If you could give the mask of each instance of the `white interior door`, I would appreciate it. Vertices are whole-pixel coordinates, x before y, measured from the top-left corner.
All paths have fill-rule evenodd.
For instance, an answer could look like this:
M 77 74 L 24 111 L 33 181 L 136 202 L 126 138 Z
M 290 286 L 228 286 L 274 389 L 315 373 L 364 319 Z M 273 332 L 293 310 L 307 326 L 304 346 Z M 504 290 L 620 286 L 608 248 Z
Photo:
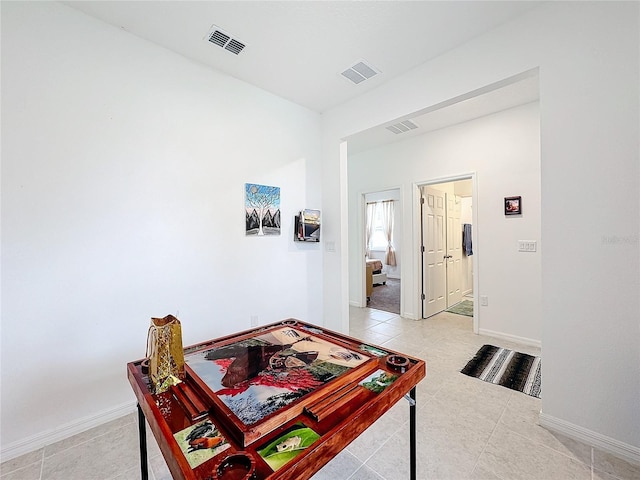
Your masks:
M 447 309 L 446 274 L 446 266 L 445 262 L 446 250 L 446 220 L 445 193 L 428 186 L 422 186 L 421 191 L 422 241 L 422 270 L 423 282 L 422 304 L 423 319 Z
M 461 217 L 461 197 L 447 192 L 446 197 L 446 215 L 447 219 L 446 238 L 446 250 L 447 248 L 446 259 L 447 307 L 448 308 L 458 303 L 462 300 L 462 240 Z

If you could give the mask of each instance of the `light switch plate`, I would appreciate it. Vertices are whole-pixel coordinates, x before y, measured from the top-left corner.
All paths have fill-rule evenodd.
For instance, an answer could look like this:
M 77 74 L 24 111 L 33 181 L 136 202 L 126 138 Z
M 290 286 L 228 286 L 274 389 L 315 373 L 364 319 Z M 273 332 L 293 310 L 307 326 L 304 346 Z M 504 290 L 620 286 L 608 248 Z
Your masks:
M 537 241 L 531 240 L 519 240 L 518 243 L 518 251 L 521 252 L 536 252 L 537 250 Z

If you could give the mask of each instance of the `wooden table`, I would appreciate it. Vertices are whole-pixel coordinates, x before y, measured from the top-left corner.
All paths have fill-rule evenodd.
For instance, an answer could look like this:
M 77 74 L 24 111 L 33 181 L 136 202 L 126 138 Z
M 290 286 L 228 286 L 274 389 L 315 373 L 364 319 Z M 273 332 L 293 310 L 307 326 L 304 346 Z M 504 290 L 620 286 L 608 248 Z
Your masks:
M 280 322 L 191 346 L 185 349 L 186 377 L 183 382 L 163 393 L 153 394 L 143 360 L 127 363 L 128 377 L 138 402 L 142 480 L 148 479 L 145 419 L 151 429 L 174 479 L 214 480 L 263 479 L 308 479 L 333 458 L 404 396 L 410 404 L 410 479 L 416 479 L 416 420 L 415 387 L 426 375 L 426 362 L 294 319 Z

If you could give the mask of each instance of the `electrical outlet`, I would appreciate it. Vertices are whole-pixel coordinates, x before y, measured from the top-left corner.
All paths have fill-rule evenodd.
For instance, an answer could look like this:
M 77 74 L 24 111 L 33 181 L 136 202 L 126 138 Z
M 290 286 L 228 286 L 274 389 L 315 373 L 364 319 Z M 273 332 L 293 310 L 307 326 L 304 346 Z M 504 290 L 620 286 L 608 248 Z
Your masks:
M 488 306 L 488 296 L 485 295 L 481 295 L 480 298 L 480 305 L 483 306 Z
M 250 321 L 251 327 L 255 327 L 258 326 L 258 317 L 257 315 L 253 315 L 250 317 Z

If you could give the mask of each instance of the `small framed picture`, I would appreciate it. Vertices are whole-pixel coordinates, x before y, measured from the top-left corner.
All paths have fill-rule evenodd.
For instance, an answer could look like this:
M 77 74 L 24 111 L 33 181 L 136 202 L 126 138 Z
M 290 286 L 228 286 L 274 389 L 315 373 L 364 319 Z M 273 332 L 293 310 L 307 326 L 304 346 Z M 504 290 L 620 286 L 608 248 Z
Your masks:
M 513 196 L 511 197 L 504 197 L 504 215 L 522 215 L 522 201 L 521 196 Z

